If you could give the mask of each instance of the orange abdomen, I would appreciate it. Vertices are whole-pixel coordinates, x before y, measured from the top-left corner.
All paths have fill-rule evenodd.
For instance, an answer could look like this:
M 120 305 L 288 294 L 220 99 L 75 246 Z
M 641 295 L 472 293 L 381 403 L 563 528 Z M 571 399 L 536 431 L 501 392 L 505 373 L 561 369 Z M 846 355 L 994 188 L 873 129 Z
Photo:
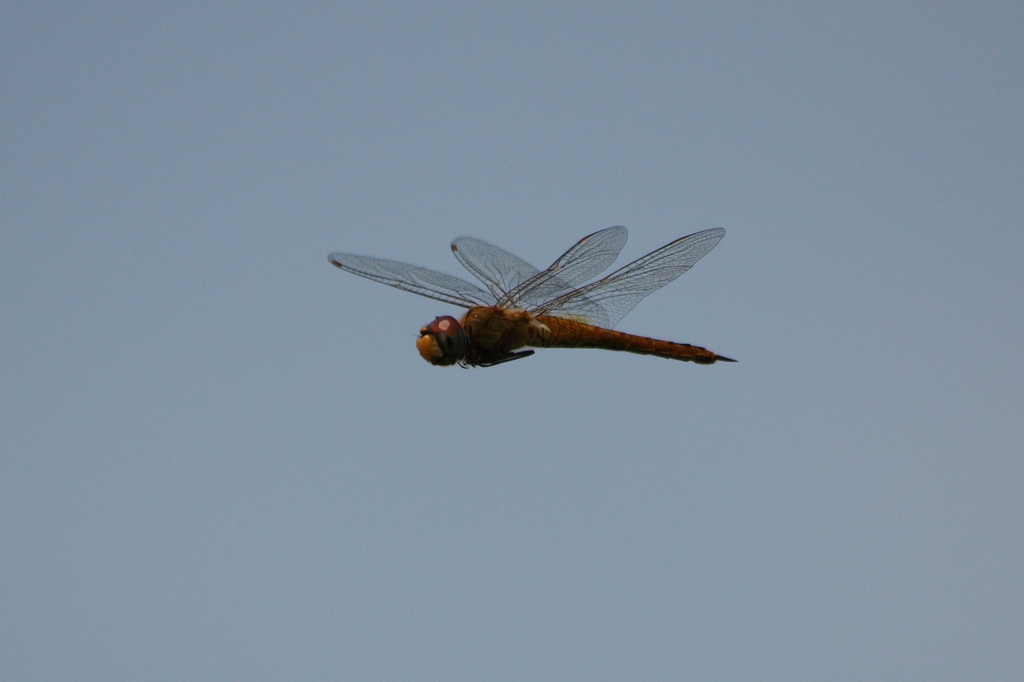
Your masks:
M 541 315 L 535 319 L 547 326 L 551 332 L 546 338 L 532 341 L 529 345 L 541 347 L 588 348 L 623 351 L 693 362 L 700 364 L 712 364 L 717 361 L 736 362 L 701 347 L 650 338 L 602 328 L 567 319 Z

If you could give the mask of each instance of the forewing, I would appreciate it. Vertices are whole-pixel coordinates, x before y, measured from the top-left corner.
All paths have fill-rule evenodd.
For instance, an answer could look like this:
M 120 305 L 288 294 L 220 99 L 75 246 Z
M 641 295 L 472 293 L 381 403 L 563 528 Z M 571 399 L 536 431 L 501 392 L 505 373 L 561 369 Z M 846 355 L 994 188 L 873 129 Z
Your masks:
M 591 323 L 608 328 L 612 327 L 620 320 L 643 298 L 674 280 L 689 269 L 721 240 L 725 233 L 725 229 L 717 228 L 696 233 L 675 241 L 629 264 L 600 280 L 569 292 L 537 308 L 534 312 L 570 318 L 583 318 Z M 596 309 L 601 309 L 605 315 L 595 314 Z
M 604 229 L 584 237 L 546 269 L 530 278 L 508 293 L 507 299 L 510 304 L 528 309 L 540 306 L 566 293 L 574 287 L 585 282 L 608 268 L 617 257 L 626 241 L 628 233 L 625 227 L 617 226 Z
M 520 258 L 493 245 L 471 237 L 462 237 L 453 241 L 451 247 L 453 253 L 463 266 L 486 285 L 497 301 L 505 300 L 508 293 L 536 275 L 540 271 Z
M 444 273 L 400 262 L 342 253 L 332 253 L 329 257 L 330 262 L 341 269 L 402 290 L 412 292 L 432 299 L 465 307 L 494 305 L 495 301 L 494 297 L 470 282 Z

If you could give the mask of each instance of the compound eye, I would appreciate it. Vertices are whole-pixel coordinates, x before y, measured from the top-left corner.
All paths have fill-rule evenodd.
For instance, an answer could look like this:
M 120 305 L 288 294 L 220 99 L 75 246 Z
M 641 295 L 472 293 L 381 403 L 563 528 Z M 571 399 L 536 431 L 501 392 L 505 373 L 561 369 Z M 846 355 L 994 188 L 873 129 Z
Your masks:
M 468 340 L 459 322 L 451 316 L 441 316 L 420 330 L 421 335 L 416 344 L 422 356 L 429 362 L 436 365 L 451 365 L 461 360 L 466 356 L 468 349 Z
M 461 326 L 457 320 L 450 316 L 442 316 L 435 319 L 426 329 L 431 333 L 442 335 L 457 335 Z

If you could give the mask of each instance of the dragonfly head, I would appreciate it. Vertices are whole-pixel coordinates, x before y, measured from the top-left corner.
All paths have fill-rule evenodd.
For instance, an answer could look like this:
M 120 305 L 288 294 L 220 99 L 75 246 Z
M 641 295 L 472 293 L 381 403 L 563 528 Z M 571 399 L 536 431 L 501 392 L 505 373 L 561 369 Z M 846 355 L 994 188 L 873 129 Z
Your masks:
M 432 364 L 444 366 L 452 365 L 466 357 L 468 349 L 468 339 L 461 325 L 455 318 L 448 316 L 437 317 L 432 323 L 420 329 L 420 336 L 416 343 L 417 348 L 423 358 Z

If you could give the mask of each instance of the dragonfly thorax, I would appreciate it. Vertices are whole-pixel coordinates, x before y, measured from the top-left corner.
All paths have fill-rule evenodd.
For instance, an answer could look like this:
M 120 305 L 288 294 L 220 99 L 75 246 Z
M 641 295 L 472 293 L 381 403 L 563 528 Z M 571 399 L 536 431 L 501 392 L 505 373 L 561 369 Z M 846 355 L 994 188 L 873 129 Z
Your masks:
M 465 359 L 468 349 L 468 338 L 461 325 L 455 318 L 448 316 L 441 316 L 420 330 L 420 336 L 417 340 L 416 345 L 422 357 L 433 365 L 448 366 Z

